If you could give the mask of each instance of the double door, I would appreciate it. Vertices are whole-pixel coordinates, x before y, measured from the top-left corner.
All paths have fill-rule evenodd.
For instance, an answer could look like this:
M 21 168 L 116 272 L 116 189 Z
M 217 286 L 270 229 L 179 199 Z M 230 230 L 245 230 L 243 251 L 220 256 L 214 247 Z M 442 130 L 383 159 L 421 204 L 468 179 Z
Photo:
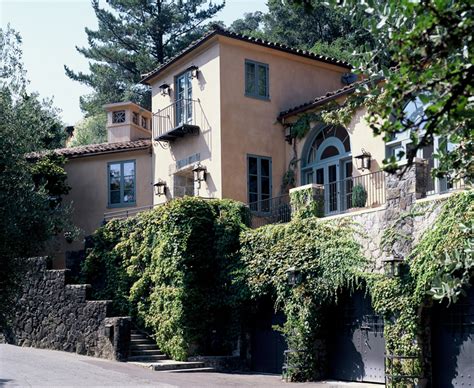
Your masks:
M 371 299 L 360 291 L 351 296 L 347 295 L 341 296 L 339 301 L 340 305 L 336 310 L 334 317 L 332 339 L 329 344 L 330 354 L 330 364 L 329 373 L 330 377 L 337 380 L 370 382 L 377 383 L 384 383 L 384 364 L 385 342 L 383 333 L 384 325 L 382 317 L 376 314 L 371 305 Z
M 338 160 L 338 161 L 326 163 L 316 167 L 309 177 L 309 182 L 313 182 L 324 186 L 324 206 L 325 214 L 336 214 L 346 210 L 352 206 L 352 189 L 353 185 L 352 178 L 352 160 L 342 161 Z

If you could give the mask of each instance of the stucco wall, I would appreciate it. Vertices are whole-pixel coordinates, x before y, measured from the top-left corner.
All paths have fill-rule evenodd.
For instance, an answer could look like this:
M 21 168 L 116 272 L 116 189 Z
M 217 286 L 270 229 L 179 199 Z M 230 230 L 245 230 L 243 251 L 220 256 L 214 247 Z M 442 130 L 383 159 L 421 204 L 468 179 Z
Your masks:
M 65 167 L 67 174 L 67 182 L 71 187 L 71 191 L 63 200 L 63 204 L 72 204 L 72 223 L 82 230 L 80 238 L 72 243 L 67 243 L 62 237 L 59 242 L 60 246 L 56 250 L 54 268 L 64 268 L 64 252 L 84 249 L 83 237 L 92 234 L 102 223 L 105 212 L 152 205 L 152 168 L 150 150 L 141 150 L 132 152 L 124 152 L 69 159 Z M 136 160 L 136 205 L 130 207 L 108 208 L 108 190 L 107 163 L 115 161 L 125 161 L 128 160 Z
M 192 99 L 201 101 L 195 107 L 198 123 L 200 127 L 200 133 L 187 135 L 168 144 L 155 142 L 153 148 L 154 183 L 160 179 L 166 181 L 168 188 L 173 189 L 173 182 L 172 175 L 176 170 L 175 166 L 177 162 L 196 154 L 200 155 L 201 163 L 206 167 L 208 172 L 207 181 L 203 183 L 198 195 L 205 197 L 221 197 L 222 193 L 221 171 L 220 124 L 221 111 L 220 86 L 220 69 L 219 45 L 213 40 L 196 50 L 196 53 L 186 60 L 181 61 L 169 68 L 153 81 L 152 88 L 152 109 L 154 113 L 168 106 L 174 102 L 175 94 L 175 77 L 183 72 L 191 65 L 199 66 L 199 77 L 192 79 Z M 163 96 L 159 87 L 163 82 L 171 86 L 170 95 Z M 165 201 L 164 197 L 155 196 L 154 203 L 160 203 Z M 189 171 L 192 166 L 192 162 L 186 167 Z
M 347 69 L 292 55 L 267 48 L 246 43 L 227 38 L 221 38 L 221 93 L 222 115 L 221 119 L 222 133 L 222 172 L 223 196 L 247 202 L 247 163 L 246 159 L 248 154 L 272 157 L 272 166 L 273 196 L 279 196 L 282 176 L 287 169 L 287 161 L 285 155 L 285 142 L 282 126 L 275 121 L 281 111 L 308 101 L 327 92 L 341 87 L 341 76 Z M 246 59 L 269 64 L 269 100 L 263 100 L 245 96 L 244 64 Z

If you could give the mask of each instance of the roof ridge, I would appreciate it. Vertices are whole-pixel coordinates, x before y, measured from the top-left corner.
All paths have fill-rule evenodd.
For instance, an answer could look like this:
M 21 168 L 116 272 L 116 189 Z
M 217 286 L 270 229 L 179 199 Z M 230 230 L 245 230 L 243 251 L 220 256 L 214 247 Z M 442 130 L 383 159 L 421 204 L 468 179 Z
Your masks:
M 280 112 L 277 119 L 280 120 L 284 118 L 289 115 L 299 113 L 318 106 L 323 105 L 327 102 L 340 96 L 353 92 L 360 86 L 372 83 L 377 83 L 384 79 L 382 77 L 374 77 L 357 81 L 351 84 L 335 90 L 327 92 L 323 95 L 316 97 L 311 100 L 293 107 Z
M 96 153 L 105 153 L 113 151 L 129 150 L 142 149 L 151 146 L 151 139 L 144 138 L 138 140 L 108 143 L 109 142 L 84 145 L 73 147 L 68 147 L 32 152 L 26 155 L 26 159 L 38 159 L 50 153 L 66 156 L 73 157 Z
M 297 55 L 304 56 L 311 59 L 317 60 L 339 66 L 342 66 L 351 69 L 352 65 L 346 61 L 319 54 L 310 52 L 312 51 L 295 48 L 282 43 L 274 42 L 231 31 L 217 24 L 213 24 L 211 29 L 198 39 L 176 54 L 168 59 L 153 70 L 145 74 L 139 83 L 146 83 L 154 76 L 180 58 L 198 47 L 208 39 L 215 35 L 220 35 L 252 43 Z

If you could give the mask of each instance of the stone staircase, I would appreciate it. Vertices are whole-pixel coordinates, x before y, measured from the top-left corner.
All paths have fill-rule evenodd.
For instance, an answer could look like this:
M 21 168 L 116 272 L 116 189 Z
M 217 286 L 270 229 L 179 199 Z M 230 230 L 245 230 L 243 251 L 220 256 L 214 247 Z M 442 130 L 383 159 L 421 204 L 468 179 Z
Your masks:
M 128 358 L 128 362 L 157 371 L 170 372 L 210 372 L 215 370 L 212 368 L 207 368 L 204 362 L 196 361 L 186 362 L 188 361 L 175 361 L 167 358 L 165 354 L 160 351 L 154 340 L 153 340 L 147 335 L 137 330 L 131 330 L 130 353 Z

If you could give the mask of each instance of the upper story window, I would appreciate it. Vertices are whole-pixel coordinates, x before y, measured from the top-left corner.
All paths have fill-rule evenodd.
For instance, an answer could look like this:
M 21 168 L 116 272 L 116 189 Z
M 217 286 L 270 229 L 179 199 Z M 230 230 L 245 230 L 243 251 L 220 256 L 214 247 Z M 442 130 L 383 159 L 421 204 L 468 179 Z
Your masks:
M 264 99 L 269 99 L 269 65 L 249 60 L 245 60 L 245 95 Z
M 136 175 L 135 160 L 129 161 L 112 162 L 108 163 L 108 206 L 113 207 L 130 206 L 136 204 Z
M 113 111 L 112 114 L 112 123 L 124 123 L 126 119 L 126 117 L 125 110 L 121 110 L 117 111 Z
M 139 123 L 139 114 L 136 112 L 132 112 L 132 122 L 136 125 L 140 124 Z

